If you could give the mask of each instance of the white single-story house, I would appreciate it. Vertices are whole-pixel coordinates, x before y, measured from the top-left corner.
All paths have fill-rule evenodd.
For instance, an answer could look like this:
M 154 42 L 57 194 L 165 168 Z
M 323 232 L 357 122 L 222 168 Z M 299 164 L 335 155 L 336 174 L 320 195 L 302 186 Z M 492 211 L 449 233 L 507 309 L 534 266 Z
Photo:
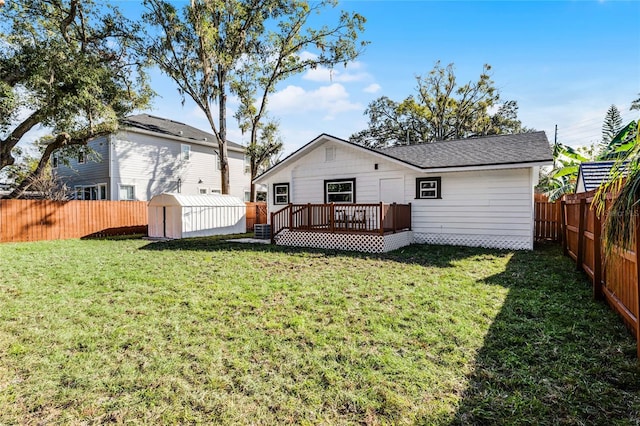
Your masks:
M 70 159 L 68 165 L 63 164 L 54 154 L 52 161 L 55 175 L 65 182 L 75 193 L 76 199 L 87 200 L 130 200 L 149 201 L 154 195 L 171 192 L 187 195 L 221 194 L 221 179 L 218 154 L 218 145 L 214 135 L 183 123 L 147 114 L 140 114 L 127 117 L 121 121 L 118 131 L 112 134 L 96 138 L 88 143 L 92 156 L 82 153 L 76 158 Z M 251 181 L 244 147 L 228 140 L 227 145 L 228 153 L 230 195 L 249 201 Z
M 372 149 L 323 133 L 256 178 L 255 183 L 266 185 L 269 193 L 267 202 L 273 239 L 276 244 L 380 252 L 392 250 L 411 243 L 460 245 L 507 249 L 533 249 L 534 188 L 538 180 L 539 167 L 552 164 L 552 153 L 544 131 L 521 134 L 490 136 L 458 140 Z

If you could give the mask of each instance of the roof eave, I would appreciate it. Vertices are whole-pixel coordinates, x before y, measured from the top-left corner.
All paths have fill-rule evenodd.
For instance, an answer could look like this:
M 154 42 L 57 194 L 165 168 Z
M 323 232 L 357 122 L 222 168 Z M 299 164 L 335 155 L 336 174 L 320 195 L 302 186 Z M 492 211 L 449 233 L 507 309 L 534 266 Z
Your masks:
M 431 168 L 427 167 L 421 169 L 422 172 L 429 173 L 454 172 L 463 171 L 471 171 L 494 170 L 506 169 L 525 168 L 544 166 L 553 164 L 553 160 L 534 160 L 534 161 L 492 164 L 461 166 L 435 167 Z
M 403 166 L 415 171 L 422 171 L 419 167 L 396 158 L 367 147 L 356 144 L 334 136 L 323 133 L 312 140 L 291 154 L 282 161 L 255 178 L 254 177 L 253 183 L 259 183 L 283 167 L 287 164 L 292 162 L 305 155 L 324 139 L 344 145 L 356 149 L 360 149 L 377 157 Z
M 218 150 L 218 143 L 184 137 L 141 129 L 133 126 L 126 126 L 126 125 L 119 128 L 118 131 L 124 131 L 158 137 L 173 140 L 179 142 L 199 145 L 213 148 Z M 227 148 L 228 150 L 245 153 L 245 150 L 243 147 L 239 147 L 228 145 Z

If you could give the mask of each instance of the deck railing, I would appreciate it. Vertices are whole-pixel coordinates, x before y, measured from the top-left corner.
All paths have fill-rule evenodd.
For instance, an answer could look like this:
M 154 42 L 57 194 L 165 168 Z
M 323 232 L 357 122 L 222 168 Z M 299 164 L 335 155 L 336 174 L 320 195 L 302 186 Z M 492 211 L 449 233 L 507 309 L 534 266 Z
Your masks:
M 271 214 L 271 233 L 273 242 L 276 235 L 285 229 L 307 231 L 352 233 L 363 234 L 383 234 L 387 232 L 396 232 L 400 230 L 411 229 L 411 204 L 354 204 L 333 203 L 329 204 L 290 204 L 278 211 Z

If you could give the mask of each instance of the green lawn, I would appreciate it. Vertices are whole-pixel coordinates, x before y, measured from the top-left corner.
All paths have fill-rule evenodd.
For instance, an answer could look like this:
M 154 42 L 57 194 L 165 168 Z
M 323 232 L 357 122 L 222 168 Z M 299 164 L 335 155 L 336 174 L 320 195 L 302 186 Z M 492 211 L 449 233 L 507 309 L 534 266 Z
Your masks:
M 635 356 L 635 342 L 620 321 L 604 304 L 592 302 L 588 283 L 556 246 L 543 245 L 534 252 L 511 252 L 443 246 L 413 246 L 384 256 L 231 244 L 213 238 L 150 244 L 142 240 L 81 240 L 0 245 L 0 424 L 89 424 L 106 422 L 159 423 L 268 424 L 639 424 L 640 412 L 640 372 Z

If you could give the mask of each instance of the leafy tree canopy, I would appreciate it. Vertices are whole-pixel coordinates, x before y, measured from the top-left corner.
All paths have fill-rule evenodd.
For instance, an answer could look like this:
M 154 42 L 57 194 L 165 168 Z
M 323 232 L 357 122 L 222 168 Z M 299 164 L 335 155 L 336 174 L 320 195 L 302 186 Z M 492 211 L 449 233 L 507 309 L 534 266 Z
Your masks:
M 456 79 L 453 63 L 443 68 L 438 61 L 433 69 L 425 76 L 416 77 L 417 85 L 415 94 L 411 95 L 401 102 L 397 102 L 385 96 L 379 98 L 370 103 L 365 113 L 369 118 L 369 127 L 351 136 L 351 141 L 370 147 L 381 147 L 389 144 L 393 145 L 414 144 L 457 139 L 475 136 L 510 133 L 518 133 L 526 130 L 516 116 L 518 108 L 516 101 L 501 102 L 499 92 L 490 76 L 491 65 L 485 65 L 478 80 L 459 85 Z
M 12 152 L 28 131 L 40 125 L 52 129 L 53 135 L 34 171 L 34 176 L 42 172 L 52 152 L 65 146 L 86 144 L 90 138 L 112 131 L 117 124 L 117 120 L 134 110 L 145 106 L 151 96 L 142 67 L 129 52 L 137 30 L 136 25 L 126 19 L 113 7 L 89 0 L 16 0 L 8 3 L 0 9 L 0 170 L 16 162 Z M 24 179 L 24 184 L 13 196 L 28 188 L 30 179 Z

